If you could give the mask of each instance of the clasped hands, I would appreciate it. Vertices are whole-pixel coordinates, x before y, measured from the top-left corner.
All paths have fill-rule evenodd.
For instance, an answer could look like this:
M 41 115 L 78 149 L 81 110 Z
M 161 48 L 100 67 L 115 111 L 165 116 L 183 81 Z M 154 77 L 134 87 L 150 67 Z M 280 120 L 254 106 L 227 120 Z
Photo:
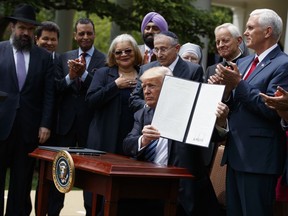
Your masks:
M 78 58 L 73 60 L 68 60 L 67 65 L 68 63 L 69 71 L 69 77 L 72 81 L 73 80 L 78 77 L 81 77 L 85 71 L 86 69 L 86 63 L 82 61 L 80 61 L 82 60 Z
M 237 87 L 242 78 L 242 76 L 239 71 L 237 65 L 234 63 L 230 62 L 229 64 L 234 68 L 232 69 L 231 67 L 222 65 L 221 63 L 217 65 L 215 71 L 216 73 L 213 75 L 209 77 L 208 82 L 210 84 L 221 84 L 225 85 L 224 99 L 229 97 L 230 94 L 233 89 Z

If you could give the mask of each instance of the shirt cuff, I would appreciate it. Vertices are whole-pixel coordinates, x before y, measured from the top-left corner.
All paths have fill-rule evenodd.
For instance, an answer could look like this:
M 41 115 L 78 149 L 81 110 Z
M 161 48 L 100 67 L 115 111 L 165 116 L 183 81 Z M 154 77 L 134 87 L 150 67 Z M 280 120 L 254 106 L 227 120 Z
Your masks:
M 229 128 L 228 121 L 226 118 L 226 128 L 221 127 L 216 124 L 215 123 L 215 127 L 220 136 L 222 137 L 227 136 L 225 135 L 229 132 Z
M 141 147 L 141 142 L 143 135 L 141 135 L 138 139 L 138 151 L 140 151 L 144 148 L 146 147 L 144 146 L 145 147 Z
M 67 74 L 65 78 L 67 85 L 68 85 L 70 84 L 74 81 L 70 79 L 69 74 Z
M 83 83 L 88 75 L 88 71 L 86 69 L 85 71 L 80 78 Z

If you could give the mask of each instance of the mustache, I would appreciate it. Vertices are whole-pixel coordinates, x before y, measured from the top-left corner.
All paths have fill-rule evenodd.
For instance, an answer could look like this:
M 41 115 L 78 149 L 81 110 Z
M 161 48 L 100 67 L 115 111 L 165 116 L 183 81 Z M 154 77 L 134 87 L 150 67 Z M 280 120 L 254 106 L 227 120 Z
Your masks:
M 24 50 L 28 51 L 31 50 L 32 47 L 34 42 L 34 38 L 29 36 L 30 35 L 18 35 L 18 36 L 14 34 L 13 36 L 12 34 L 12 43 L 14 47 L 18 50 Z
M 144 38 L 146 38 L 150 36 L 152 36 L 153 38 L 154 34 L 152 33 L 146 33 L 144 36 Z

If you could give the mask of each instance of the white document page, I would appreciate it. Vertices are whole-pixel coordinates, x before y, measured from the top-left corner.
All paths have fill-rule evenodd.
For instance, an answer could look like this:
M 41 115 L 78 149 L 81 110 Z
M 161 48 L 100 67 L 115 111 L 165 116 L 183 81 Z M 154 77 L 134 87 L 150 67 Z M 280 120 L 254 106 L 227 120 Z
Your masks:
M 165 76 L 161 91 L 151 124 L 156 127 L 159 131 L 162 137 L 172 139 L 178 141 L 183 142 L 184 137 L 187 126 L 196 95 L 199 84 L 198 82 L 194 82 L 183 79 L 177 78 L 178 77 Z
M 186 143 L 191 144 L 207 147 L 209 146 L 210 140 L 214 129 L 216 118 L 216 111 L 218 104 L 222 99 L 223 94 L 225 85 L 202 84 L 200 93 L 197 102 L 191 122 L 189 131 L 186 139 Z

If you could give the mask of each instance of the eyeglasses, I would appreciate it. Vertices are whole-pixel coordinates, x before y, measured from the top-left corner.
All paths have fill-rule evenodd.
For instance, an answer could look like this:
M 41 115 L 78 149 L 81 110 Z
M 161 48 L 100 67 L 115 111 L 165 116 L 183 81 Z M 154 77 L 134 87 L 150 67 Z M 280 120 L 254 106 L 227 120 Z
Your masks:
M 120 51 L 122 50 L 116 51 L 113 53 L 117 56 L 119 56 L 125 54 L 126 55 L 130 55 L 132 53 L 132 49 L 125 49 L 127 50 L 124 50 Z
M 160 50 L 161 53 L 165 53 L 172 48 L 176 46 L 172 46 L 167 48 L 166 47 L 154 48 L 153 51 L 154 54 L 158 54 Z

